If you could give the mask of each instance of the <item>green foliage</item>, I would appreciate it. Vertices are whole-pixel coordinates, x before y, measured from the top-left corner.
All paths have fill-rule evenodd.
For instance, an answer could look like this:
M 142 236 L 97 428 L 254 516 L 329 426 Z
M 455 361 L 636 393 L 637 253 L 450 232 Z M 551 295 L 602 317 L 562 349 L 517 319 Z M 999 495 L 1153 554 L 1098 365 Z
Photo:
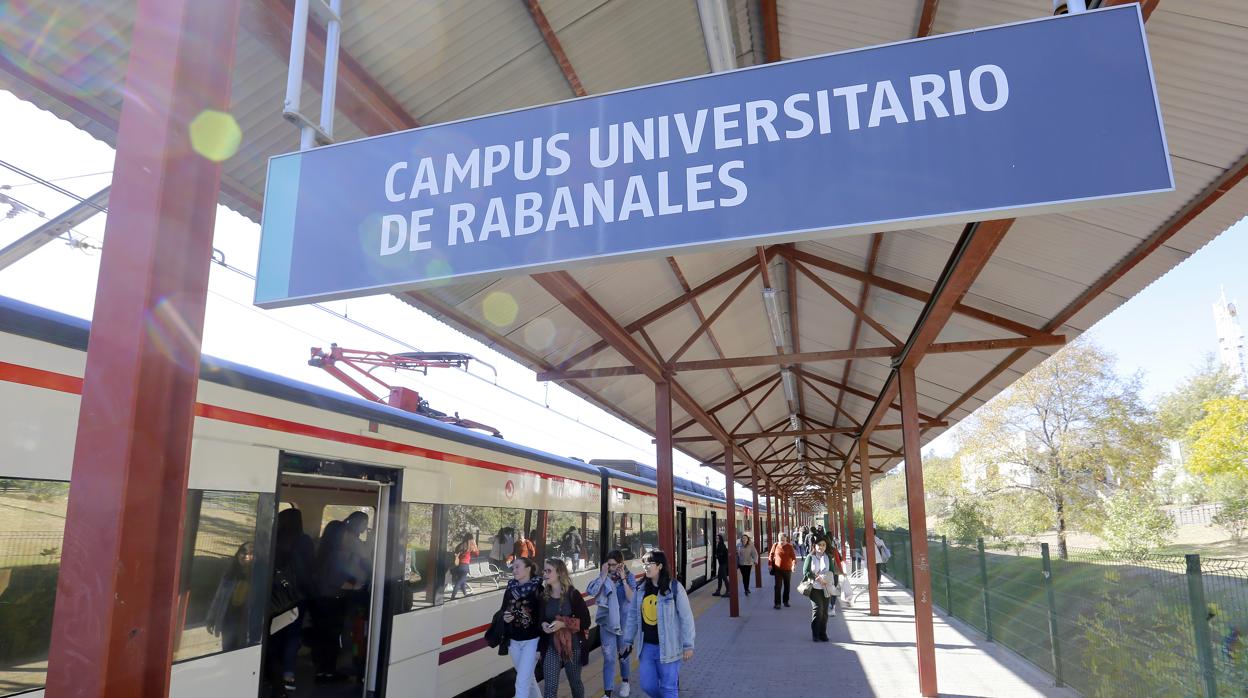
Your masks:
M 1036 492 L 1024 490 L 1006 490 L 980 498 L 988 509 L 993 531 L 999 536 L 1010 536 L 1033 537 L 1051 529 L 1054 525 L 1052 508 L 1044 497 Z
M 1190 627 L 1188 606 L 1160 602 L 1155 594 L 1124 584 L 1116 568 L 1104 572 L 1104 582 L 1092 588 L 1099 592 L 1091 613 L 1080 614 L 1077 622 L 1082 634 L 1084 653 L 1082 663 L 1092 684 L 1088 693 L 1093 696 L 1121 696 L 1146 686 L 1147 695 L 1190 695 L 1192 673 L 1188 634 L 1175 629 Z M 1153 651 L 1142 652 L 1141 644 Z
M 906 509 L 893 507 L 877 509 L 873 509 L 873 519 L 877 531 L 881 530 L 908 529 L 908 513 Z
M 1123 490 L 1107 499 L 1101 534 L 1109 549 L 1132 556 L 1141 556 L 1166 544 L 1174 535 L 1176 528 L 1173 519 L 1160 509 L 1155 499 L 1148 494 Z
M 1209 354 L 1203 366 L 1187 377 L 1171 392 L 1158 399 L 1157 416 L 1162 433 L 1169 439 L 1183 439 L 1189 428 L 1206 416 L 1205 402 L 1227 397 L 1241 396 L 1235 377 Z
M 1192 472 L 1203 475 L 1233 474 L 1248 478 L 1248 399 L 1236 397 L 1224 397 L 1204 403 L 1205 416 L 1191 425 L 1186 432 L 1190 453 L 1187 465 Z
M 1212 519 L 1213 523 L 1227 531 L 1235 542 L 1239 544 L 1248 528 L 1248 478 L 1231 475 L 1223 475 L 1215 479 L 1211 487 L 1216 494 L 1216 501 L 1222 505 L 1220 511 Z
M 937 524 L 937 531 L 951 540 L 966 545 L 974 544 L 978 538 L 986 538 L 995 536 L 986 507 L 978 499 L 968 498 L 960 498 L 950 507 L 948 516 Z

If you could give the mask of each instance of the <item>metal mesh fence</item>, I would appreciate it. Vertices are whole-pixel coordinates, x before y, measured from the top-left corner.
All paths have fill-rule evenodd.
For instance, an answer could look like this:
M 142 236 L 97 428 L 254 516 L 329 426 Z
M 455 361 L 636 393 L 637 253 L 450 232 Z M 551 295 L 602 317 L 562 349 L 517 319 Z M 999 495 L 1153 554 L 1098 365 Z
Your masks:
M 1106 551 L 1068 548 L 1064 559 L 1043 545 L 1013 546 L 1007 549 L 984 549 L 982 540 L 971 546 L 930 537 L 928 541 L 933 601 L 936 605 L 1052 674 L 1059 685 L 1066 684 L 1089 696 L 1248 696 L 1248 561 L 1204 559 L 1197 555 L 1131 555 Z M 893 554 L 885 570 L 896 582 L 912 588 L 911 553 L 907 530 L 879 532 Z

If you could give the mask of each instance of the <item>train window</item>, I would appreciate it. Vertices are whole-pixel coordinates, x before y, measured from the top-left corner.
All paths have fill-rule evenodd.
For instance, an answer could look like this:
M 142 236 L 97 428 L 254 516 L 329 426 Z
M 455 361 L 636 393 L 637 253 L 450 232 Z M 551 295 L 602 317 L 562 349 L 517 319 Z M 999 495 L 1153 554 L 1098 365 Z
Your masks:
M 17 479 L 0 479 L 0 628 L 19 629 L 23 631 L 0 633 L 0 696 L 40 688 L 45 682 L 53 613 L 68 497 L 68 483 Z
M 707 545 L 706 532 L 707 524 L 706 519 L 702 517 L 689 519 L 691 535 L 691 548 L 703 547 Z
M 568 566 L 570 573 L 597 567 L 599 554 L 598 547 L 598 528 L 597 515 L 583 512 L 548 512 L 546 555 L 563 559 Z
M 178 617 L 182 619 L 182 628 L 175 645 L 174 660 L 179 661 L 259 644 L 262 638 L 263 617 L 269 594 L 262 581 L 269 535 L 263 531 L 264 551 L 257 551 L 257 532 L 261 509 L 270 512 L 266 518 L 272 520 L 273 496 L 249 493 L 191 490 L 188 494 L 178 601 Z
M 444 549 L 444 529 L 441 522 L 446 508 L 442 505 L 415 503 L 406 503 L 405 530 L 403 534 L 405 542 L 405 582 L 407 593 L 403 600 L 403 612 L 429 608 L 440 604 L 444 601 L 445 584 L 450 567 L 449 555 L 436 556 L 430 552 Z
M 613 513 L 611 536 L 609 549 L 619 549 L 626 560 L 640 558 L 642 554 L 641 527 L 641 516 L 637 514 L 625 513 Z
M 658 517 L 653 515 L 641 515 L 640 555 L 658 547 Z M 672 551 L 666 551 L 670 554 Z
M 446 542 L 442 549 L 449 555 L 449 598 L 492 591 L 504 588 L 511 575 L 509 564 L 516 554 L 531 541 L 536 555 L 537 542 L 526 532 L 537 529 L 538 512 L 532 510 L 456 505 L 448 505 L 447 510 Z

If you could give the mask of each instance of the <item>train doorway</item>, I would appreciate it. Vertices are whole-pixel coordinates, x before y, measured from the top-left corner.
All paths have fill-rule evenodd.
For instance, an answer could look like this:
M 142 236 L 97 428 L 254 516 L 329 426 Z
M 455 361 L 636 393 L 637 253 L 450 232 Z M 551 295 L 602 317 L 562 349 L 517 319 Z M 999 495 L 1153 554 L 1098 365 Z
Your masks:
M 397 535 L 392 509 L 398 505 L 400 471 L 284 454 L 279 478 L 269 633 L 265 645 L 261 698 L 293 696 L 319 698 L 368 698 L 384 695 L 392 616 L 391 571 L 402 568 L 391 548 Z

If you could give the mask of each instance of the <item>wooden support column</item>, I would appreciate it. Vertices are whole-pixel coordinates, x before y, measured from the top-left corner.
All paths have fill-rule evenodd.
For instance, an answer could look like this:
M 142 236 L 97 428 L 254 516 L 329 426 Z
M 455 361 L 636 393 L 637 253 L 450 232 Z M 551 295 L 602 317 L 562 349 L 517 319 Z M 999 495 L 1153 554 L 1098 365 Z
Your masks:
M 675 560 L 674 509 L 672 448 L 672 410 L 670 384 L 666 382 L 659 382 L 655 384 L 656 408 L 656 420 L 655 424 L 658 503 L 658 540 L 660 549 L 667 555 L 669 562 Z
M 924 487 L 920 447 L 920 430 L 918 417 L 915 372 L 913 365 L 906 363 L 899 368 L 899 385 L 902 413 L 904 453 L 909 521 L 917 653 L 920 694 L 924 696 L 937 696 L 937 681 L 935 660 L 929 556 L 928 552 Z
M 728 554 L 729 605 L 730 617 L 739 617 L 739 603 L 738 580 L 739 574 L 736 548 L 737 536 L 736 524 L 735 471 L 732 442 L 727 442 L 724 446 L 724 470 L 726 477 L 725 497 L 727 517 L 726 528 L 727 532 L 726 541 Z
M 847 464 L 842 470 L 846 495 L 847 517 L 847 534 L 843 544 L 844 546 L 844 555 L 846 562 L 846 572 L 852 571 L 852 556 L 854 547 L 855 535 L 855 528 L 853 508 L 853 492 L 851 476 L 851 472 Z
M 859 438 L 858 456 L 860 467 L 860 483 L 863 497 L 864 559 L 867 569 L 869 597 L 869 616 L 879 616 L 878 586 L 879 582 L 876 565 L 876 551 L 874 543 L 875 528 L 872 513 L 870 451 L 870 431 L 864 431 Z
M 756 588 L 761 588 L 762 584 L 761 574 L 762 560 L 761 551 L 763 547 L 762 530 L 760 526 L 757 469 L 757 465 L 751 465 L 751 486 L 752 498 L 753 534 L 751 543 L 759 553 L 759 562 L 754 565 L 755 584 Z
M 168 695 L 172 654 L 179 623 L 177 598 L 194 409 L 199 373 L 203 322 L 221 174 L 221 163 L 195 151 L 190 138 L 191 122 L 207 111 L 227 113 L 240 9 L 240 0 L 138 0 L 125 81 L 107 223 L 80 405 L 63 547 L 52 626 L 46 692 L 50 696 L 161 698 Z

